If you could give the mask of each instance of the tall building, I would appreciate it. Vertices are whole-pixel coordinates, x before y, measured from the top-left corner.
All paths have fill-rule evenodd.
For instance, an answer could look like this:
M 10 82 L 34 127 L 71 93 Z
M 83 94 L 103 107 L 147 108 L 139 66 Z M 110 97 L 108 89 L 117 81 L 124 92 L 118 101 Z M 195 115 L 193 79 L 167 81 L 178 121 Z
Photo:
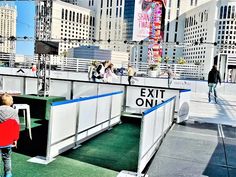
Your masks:
M 177 58 L 182 57 L 190 64 L 198 64 L 202 65 L 203 78 L 207 79 L 207 75 L 213 64 L 217 62 L 216 58 L 219 54 L 232 55 L 236 53 L 235 39 L 236 37 L 236 25 L 235 21 L 236 15 L 235 9 L 236 5 L 236 0 L 198 0 L 194 1 L 192 0 L 187 4 L 180 0 L 175 1 L 171 0 L 167 0 L 167 13 L 165 25 L 165 43 L 169 45 L 164 46 L 163 55 L 169 57 L 175 62 Z M 225 68 L 222 72 L 222 76 L 228 74 Z M 226 66 L 229 62 L 225 60 L 222 65 Z
M 85 45 L 89 45 L 91 41 L 95 38 L 95 12 L 92 10 L 75 5 L 57 0 L 52 1 L 52 10 L 50 26 L 50 37 L 51 39 L 60 40 L 59 47 L 59 54 L 64 55 L 66 55 L 68 49 L 71 48 L 80 46 L 82 42 L 84 46 Z M 44 30 L 43 25 L 42 25 L 44 22 L 37 21 L 38 24 L 36 32 L 42 35 L 40 37 L 42 40 L 43 38 L 44 33 L 42 31 Z M 38 11 L 40 10 L 38 7 Z
M 53 1 L 51 28 L 51 37 L 65 39 L 84 37 L 85 36 L 73 35 L 74 30 L 71 30 L 72 34 L 68 34 L 68 29 L 65 23 L 69 22 L 69 28 L 73 26 L 71 22 L 62 18 L 62 15 L 65 19 L 65 10 L 72 11 L 72 20 L 73 18 L 73 12 L 77 13 L 87 13 L 88 16 L 92 16 L 93 20 L 92 29 L 88 31 L 90 37 L 84 39 L 89 41 L 93 40 L 95 45 L 99 45 L 101 49 L 109 49 L 114 51 L 129 52 L 130 54 L 131 61 L 142 61 L 146 62 L 150 58 L 149 54 L 152 54 L 151 58 L 161 57 L 162 51 L 159 44 L 151 46 L 143 43 L 144 40 L 148 41 L 152 40 L 153 43 L 156 43 L 162 39 L 161 26 L 162 0 L 152 0 L 154 1 L 145 0 L 141 1 L 137 0 L 63 0 L 64 2 L 56 0 L 57 1 Z M 61 43 L 59 49 L 61 54 L 69 48 L 74 47 L 78 44 L 69 43 Z M 79 25 L 78 30 L 84 27 Z
M 164 38 L 163 53 L 163 57 L 168 57 L 173 61 L 171 62 L 176 62 L 177 58 L 182 57 L 183 49 L 183 48 L 176 45 L 174 44 L 177 44 L 181 42 L 183 42 L 183 27 L 184 23 L 180 17 L 183 14 L 188 11 L 190 11 L 195 8 L 202 4 L 207 2 L 211 0 L 167 0 L 166 7 L 165 23 Z
M 156 32 L 160 32 L 160 27 L 158 27 L 157 22 L 161 20 L 160 17 L 160 12 L 162 9 L 162 0 L 155 0 L 151 1 L 147 0 L 142 1 L 132 0 L 91 0 L 87 1 L 83 0 L 77 0 L 76 2 L 73 0 L 68 0 L 67 2 L 79 4 L 81 6 L 96 11 L 96 34 L 95 36 L 97 40 L 101 40 L 100 45 L 103 48 L 107 48 L 111 49 L 115 51 L 125 51 L 130 53 L 130 61 L 142 61 L 147 62 L 149 49 L 153 47 L 143 44 L 139 42 L 145 40 L 149 41 L 149 37 L 158 36 L 162 36 Z M 156 52 L 162 53 L 160 49 L 157 49 L 158 45 L 154 46 L 157 50 L 151 53 L 158 53 Z M 156 41 L 152 43 L 157 43 L 158 38 Z
M 16 7 L 6 5 L 4 6 L 0 6 L 0 34 L 1 38 L 0 49 L 0 53 L 15 53 L 16 49 L 15 51 L 16 45 L 15 40 L 11 40 L 10 37 L 16 37 L 16 25 L 17 11 Z
M 95 36 L 96 40 L 100 40 L 100 47 L 106 49 L 110 49 L 114 51 L 126 51 L 128 46 L 124 44 L 123 32 L 124 22 L 124 14 L 125 0 L 77 0 L 76 4 L 85 8 L 87 8 L 95 11 L 96 15 L 96 25 Z

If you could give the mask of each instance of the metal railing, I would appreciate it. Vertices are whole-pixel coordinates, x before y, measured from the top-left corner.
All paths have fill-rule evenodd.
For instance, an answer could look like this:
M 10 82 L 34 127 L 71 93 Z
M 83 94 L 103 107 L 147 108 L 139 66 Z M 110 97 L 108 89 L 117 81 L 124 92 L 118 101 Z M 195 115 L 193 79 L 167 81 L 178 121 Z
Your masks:
M 50 64 L 54 67 L 50 67 L 54 70 L 57 70 L 77 72 L 88 72 L 88 67 L 91 63 L 93 60 L 89 59 L 73 58 L 69 58 L 61 56 L 50 56 Z M 38 57 L 37 55 L 33 56 L 14 55 L 10 54 L 0 54 L 0 66 L 11 67 L 31 68 L 32 64 L 32 63 L 37 64 L 38 62 Z M 180 79 L 201 79 L 203 76 L 203 70 L 201 65 L 179 64 L 170 64 L 171 68 L 175 75 L 175 78 Z M 148 63 L 144 62 L 131 62 L 131 64 L 134 68 L 135 69 L 138 76 L 150 76 L 150 67 Z M 166 67 L 166 63 L 161 63 L 157 68 L 156 75 L 151 77 L 167 77 L 164 75 L 160 75 L 165 72 Z M 121 66 L 126 69 L 127 69 L 128 65 L 128 61 L 126 62 L 122 62 L 122 63 L 118 65 Z M 117 64 L 116 62 L 115 65 Z

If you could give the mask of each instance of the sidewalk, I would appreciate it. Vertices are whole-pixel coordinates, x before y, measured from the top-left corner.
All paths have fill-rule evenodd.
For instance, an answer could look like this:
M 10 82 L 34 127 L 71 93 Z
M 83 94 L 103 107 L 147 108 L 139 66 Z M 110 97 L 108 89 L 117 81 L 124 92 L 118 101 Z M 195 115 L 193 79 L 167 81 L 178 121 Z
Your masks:
M 232 177 L 236 176 L 236 159 L 235 155 L 236 149 L 236 139 L 235 128 L 214 124 L 194 122 L 189 121 L 186 125 L 174 125 L 173 129 L 169 131 L 160 148 L 154 158 L 149 168 L 147 173 L 149 177 L 195 177 L 205 176 L 212 177 Z
M 219 124 L 217 123 L 228 125 L 236 126 L 236 96 L 234 95 L 221 95 L 219 94 L 218 102 L 216 105 L 213 100 L 210 104 L 208 101 L 207 93 L 205 94 L 197 94 L 193 93 L 191 98 L 190 107 L 190 119 L 192 120 L 196 120 L 202 122 L 214 123 Z
M 147 172 L 149 177 L 194 177 L 204 176 L 213 177 L 232 177 L 236 176 L 236 127 L 236 96 L 232 95 L 219 95 L 218 103 L 216 105 L 213 101 L 209 104 L 207 94 L 199 94 L 193 93 L 191 98 L 190 109 L 190 118 L 185 125 L 181 125 L 175 124 L 164 139 Z

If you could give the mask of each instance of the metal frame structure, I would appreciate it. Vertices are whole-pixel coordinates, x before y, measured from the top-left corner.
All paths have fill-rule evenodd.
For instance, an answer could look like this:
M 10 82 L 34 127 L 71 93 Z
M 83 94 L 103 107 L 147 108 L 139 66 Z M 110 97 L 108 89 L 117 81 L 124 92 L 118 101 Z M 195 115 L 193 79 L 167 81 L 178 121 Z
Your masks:
M 36 14 L 37 12 L 36 23 L 36 41 L 39 40 L 46 41 L 50 41 L 51 37 L 51 26 L 52 6 L 52 0 L 39 0 L 37 3 L 37 7 Z M 38 79 L 37 84 L 38 92 L 38 96 L 49 96 L 50 86 L 50 72 L 51 68 L 50 61 L 50 55 L 48 54 L 38 54 L 38 69 L 37 73 Z

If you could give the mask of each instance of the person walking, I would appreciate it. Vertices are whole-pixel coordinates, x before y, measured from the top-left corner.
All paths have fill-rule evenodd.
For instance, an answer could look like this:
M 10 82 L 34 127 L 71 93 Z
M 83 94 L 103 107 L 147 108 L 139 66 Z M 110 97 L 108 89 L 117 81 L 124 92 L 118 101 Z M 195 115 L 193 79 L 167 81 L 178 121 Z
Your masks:
M 214 98 L 216 104 L 217 102 L 217 98 L 216 87 L 219 81 L 220 85 L 221 83 L 220 72 L 217 70 L 216 65 L 213 65 L 212 69 L 211 70 L 208 75 L 208 85 L 209 89 L 208 96 L 208 101 L 211 102 L 211 93 L 214 92 Z
M 131 64 L 129 64 L 128 67 L 128 82 L 130 86 L 131 84 L 131 80 L 135 74 L 135 72 Z

